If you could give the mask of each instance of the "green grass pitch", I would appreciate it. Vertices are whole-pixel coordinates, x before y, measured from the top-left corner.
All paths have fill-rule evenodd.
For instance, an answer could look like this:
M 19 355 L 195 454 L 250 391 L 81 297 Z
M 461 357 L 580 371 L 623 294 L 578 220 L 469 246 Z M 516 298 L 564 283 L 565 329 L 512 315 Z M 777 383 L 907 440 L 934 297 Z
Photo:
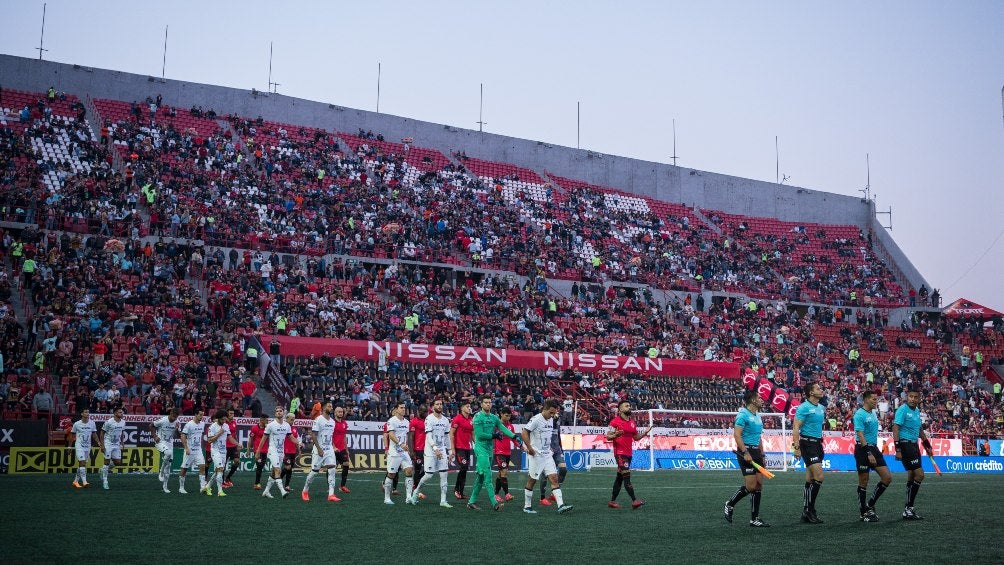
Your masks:
M 252 563 L 275 562 L 427 563 L 628 562 L 653 563 L 1000 563 L 1003 559 L 998 525 L 1004 505 L 1004 475 L 929 475 L 918 497 L 917 509 L 926 519 L 920 522 L 903 522 L 904 475 L 894 475 L 894 484 L 878 503 L 879 524 L 858 522 L 855 474 L 828 473 L 816 505 L 824 525 L 800 524 L 803 473 L 787 472 L 766 483 L 760 515 L 774 527 L 767 529 L 750 529 L 748 498 L 737 506 L 734 525 L 727 525 L 722 516 L 723 503 L 741 483 L 739 473 L 698 471 L 634 472 L 635 492 L 648 504 L 633 512 L 623 491 L 619 511 L 606 508 L 614 471 L 600 470 L 569 474 L 562 491 L 574 510 L 564 516 L 534 503 L 540 514 L 533 516 L 521 513 L 523 474 L 510 474 L 511 491 L 517 498 L 500 512 L 472 512 L 451 496 L 452 510 L 438 507 L 438 478 L 423 489 L 428 498 L 417 507 L 405 505 L 401 495 L 392 508 L 382 504 L 378 473 L 352 473 L 342 503 L 325 502 L 326 483 L 319 477 L 312 486 L 313 500 L 307 504 L 298 498 L 305 477 L 295 475 L 290 498 L 269 500 L 250 488 L 254 477 L 241 471 L 226 498 L 199 496 L 195 476 L 188 477 L 189 495 L 165 494 L 153 475 L 112 475 L 110 491 L 101 490 L 98 475 L 90 474 L 91 488 L 78 490 L 70 487 L 71 475 L 0 476 L 0 496 L 6 517 L 0 531 L 1 563 Z M 177 492 L 176 475 L 169 486 Z

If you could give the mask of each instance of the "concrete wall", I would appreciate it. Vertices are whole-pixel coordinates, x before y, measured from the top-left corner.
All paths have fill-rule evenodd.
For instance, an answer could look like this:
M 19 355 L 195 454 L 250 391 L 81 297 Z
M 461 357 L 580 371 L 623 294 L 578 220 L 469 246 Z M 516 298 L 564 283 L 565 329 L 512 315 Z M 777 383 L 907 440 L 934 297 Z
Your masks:
M 446 154 L 462 148 L 469 156 L 514 164 L 666 201 L 745 215 L 769 217 L 790 221 L 854 224 L 867 229 L 875 224 L 871 205 L 859 198 L 753 180 L 486 133 L 274 94 L 254 94 L 247 90 L 169 80 L 127 73 L 4 55 L 0 55 L 0 87 L 43 92 L 52 84 L 58 90 L 78 95 L 131 101 L 161 94 L 166 104 L 184 108 L 199 105 L 223 115 L 234 114 L 353 133 L 360 128 L 381 133 L 390 141 L 412 136 L 416 146 L 435 148 Z M 895 258 L 912 284 L 918 285 L 924 280 L 884 229 L 875 229 L 889 254 Z

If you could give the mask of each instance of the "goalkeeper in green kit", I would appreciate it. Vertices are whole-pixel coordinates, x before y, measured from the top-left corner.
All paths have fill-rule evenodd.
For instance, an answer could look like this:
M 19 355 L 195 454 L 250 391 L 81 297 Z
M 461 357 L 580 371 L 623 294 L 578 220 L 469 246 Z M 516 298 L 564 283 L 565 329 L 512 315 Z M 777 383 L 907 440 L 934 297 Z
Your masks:
M 494 451 L 494 440 L 503 434 L 518 443 L 522 442 L 520 436 L 516 435 L 504 426 L 499 417 L 491 412 L 492 400 L 490 396 L 485 395 L 480 398 L 480 411 L 473 417 L 473 424 L 474 453 L 476 460 L 476 477 L 467 506 L 471 510 L 482 510 L 475 502 L 483 487 L 490 500 L 492 495 L 491 484 L 491 462 Z M 503 504 L 499 502 L 494 504 L 493 508 L 497 511 L 502 509 Z

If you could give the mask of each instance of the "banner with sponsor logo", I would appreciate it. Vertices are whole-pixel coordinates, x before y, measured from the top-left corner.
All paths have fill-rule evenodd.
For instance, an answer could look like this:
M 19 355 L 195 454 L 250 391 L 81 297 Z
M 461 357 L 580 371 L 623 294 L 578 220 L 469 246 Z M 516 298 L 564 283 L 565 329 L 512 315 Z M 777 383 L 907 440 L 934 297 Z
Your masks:
M 549 368 L 576 369 L 586 372 L 610 371 L 625 374 L 702 377 L 720 376 L 730 378 L 739 378 L 740 363 L 694 361 L 580 353 L 468 347 L 430 344 L 277 336 L 281 344 L 282 355 L 318 355 L 345 356 L 357 359 L 377 360 L 383 351 L 389 360 L 395 359 L 407 362 L 459 365 L 471 364 L 514 369 L 545 370 Z
M 10 451 L 10 457 L 8 470 L 9 474 L 66 473 L 75 473 L 78 467 L 75 449 L 71 448 L 45 447 L 13 447 Z M 113 467 L 115 473 L 143 473 L 158 472 L 160 463 L 160 454 L 156 449 L 143 447 L 139 448 L 123 448 L 122 453 L 122 465 Z M 88 472 L 97 472 L 105 463 L 104 455 L 96 448 L 92 447 L 87 464 Z

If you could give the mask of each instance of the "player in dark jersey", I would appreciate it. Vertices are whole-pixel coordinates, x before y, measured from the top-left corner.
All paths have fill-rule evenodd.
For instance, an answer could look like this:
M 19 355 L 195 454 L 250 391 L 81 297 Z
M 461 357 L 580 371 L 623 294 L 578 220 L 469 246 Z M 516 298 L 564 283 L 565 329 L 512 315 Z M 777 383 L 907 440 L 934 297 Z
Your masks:
M 268 446 L 261 441 L 264 435 L 264 431 L 269 422 L 268 416 L 262 415 L 258 424 L 252 426 L 246 448 L 247 455 L 255 457 L 255 472 L 256 476 L 254 490 L 262 490 L 261 479 L 262 472 L 268 460 Z
M 471 444 L 473 432 L 471 405 L 470 401 L 462 401 L 460 408 L 460 413 L 452 419 L 450 430 L 450 445 L 459 468 L 454 490 L 454 496 L 458 499 L 465 499 L 463 492 L 465 486 L 468 469 L 471 461 Z
M 231 480 L 240 465 L 240 447 L 237 435 L 237 424 L 235 416 L 235 411 L 229 408 L 227 411 L 226 425 L 230 428 L 230 433 L 227 437 L 227 448 L 226 455 L 227 459 L 231 464 L 222 487 L 227 488 L 234 486 Z
M 611 421 L 606 436 L 607 440 L 613 442 L 613 449 L 618 469 L 612 491 L 612 497 L 607 507 L 616 509 L 621 507 L 616 501 L 622 485 L 632 500 L 632 509 L 636 510 L 645 504 L 645 501 L 636 497 L 631 479 L 630 468 L 633 451 L 633 442 L 641 439 L 651 432 L 652 428 L 650 425 L 644 432 L 638 432 L 635 422 L 631 419 L 632 409 L 631 403 L 625 400 L 618 403 L 618 413 Z
M 341 467 L 340 486 L 338 491 L 349 494 L 350 490 L 346 485 L 348 474 L 351 467 L 351 458 L 347 446 L 346 436 L 348 428 L 348 424 L 345 418 L 345 407 L 339 406 L 334 409 L 335 428 L 332 438 L 333 445 L 336 452 L 336 461 Z
M 567 467 L 565 462 L 561 440 L 560 416 L 555 415 L 553 423 L 554 428 L 551 440 L 551 451 L 554 462 L 558 472 L 558 482 L 560 488 L 567 474 Z M 540 504 L 543 506 L 551 506 L 555 501 L 554 495 L 546 496 L 546 488 L 549 483 L 545 477 L 540 478 Z
M 504 501 L 511 501 L 514 497 L 509 493 L 508 474 L 508 469 L 511 461 L 512 451 L 512 439 L 497 433 L 494 444 L 494 459 L 499 472 L 495 482 L 495 499 L 496 503 L 500 503 Z M 511 422 L 512 410 L 510 406 L 503 406 L 500 410 L 499 416 L 504 426 L 515 434 L 515 428 Z
M 425 427 L 425 419 L 428 414 L 428 410 L 427 406 L 423 404 L 418 407 L 417 415 L 412 417 L 409 422 L 408 446 L 411 453 L 414 471 L 414 481 L 417 485 L 424 474 L 424 456 L 426 436 Z M 425 499 L 424 494 L 418 493 L 418 498 Z

